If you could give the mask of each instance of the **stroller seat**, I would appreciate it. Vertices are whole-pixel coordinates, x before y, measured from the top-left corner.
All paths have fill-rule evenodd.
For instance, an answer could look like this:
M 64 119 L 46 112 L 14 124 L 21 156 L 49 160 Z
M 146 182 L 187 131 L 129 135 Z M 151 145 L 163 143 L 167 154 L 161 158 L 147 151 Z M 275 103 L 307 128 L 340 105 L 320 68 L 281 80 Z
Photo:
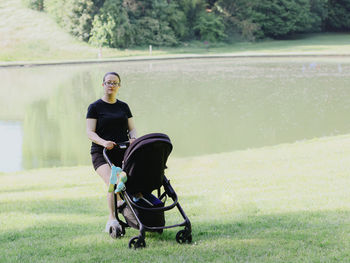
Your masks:
M 168 136 L 164 134 L 156 133 L 152 134 L 146 135 L 135 140 L 125 152 L 122 169 L 127 173 L 128 177 L 126 184 L 127 192 L 131 194 L 137 193 L 139 192 L 150 193 L 154 190 L 162 186 L 167 159 L 172 150 L 172 145 Z

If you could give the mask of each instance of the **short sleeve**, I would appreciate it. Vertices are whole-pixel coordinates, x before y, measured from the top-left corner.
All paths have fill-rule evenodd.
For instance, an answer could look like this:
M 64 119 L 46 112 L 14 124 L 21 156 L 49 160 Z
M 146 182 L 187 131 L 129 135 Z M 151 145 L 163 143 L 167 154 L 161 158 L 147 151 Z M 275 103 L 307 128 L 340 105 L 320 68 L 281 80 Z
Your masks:
M 95 106 L 94 104 L 90 104 L 88 108 L 86 118 L 89 119 L 97 119 L 98 117 L 97 111 Z
M 125 110 L 128 118 L 129 118 L 133 117 L 130 109 L 128 105 L 126 103 L 125 105 Z

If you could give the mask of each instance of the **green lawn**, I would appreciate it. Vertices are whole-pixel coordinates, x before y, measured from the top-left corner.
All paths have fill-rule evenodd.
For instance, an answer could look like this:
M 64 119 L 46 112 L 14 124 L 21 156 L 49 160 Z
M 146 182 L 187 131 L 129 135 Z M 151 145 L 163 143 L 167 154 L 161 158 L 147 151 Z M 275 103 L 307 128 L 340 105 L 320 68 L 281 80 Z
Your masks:
M 1 0 L 0 5 L 0 63 L 6 63 L 16 61 L 52 61 L 85 60 L 98 59 L 99 49 L 78 40 L 74 38 L 57 25 L 46 13 L 34 11 L 23 7 L 20 0 Z M 238 41 L 231 44 L 205 44 L 199 41 L 195 42 L 185 43 L 175 48 L 167 48 L 153 47 L 152 56 L 199 55 L 227 54 L 242 55 L 264 55 L 268 54 L 272 55 L 287 54 L 345 54 L 350 55 L 350 33 L 328 33 L 326 34 L 313 34 L 298 36 L 288 40 L 267 40 L 255 43 L 243 42 Z M 117 49 L 102 48 L 102 59 L 111 59 L 134 56 L 144 56 L 149 57 L 149 52 L 148 47 L 121 50 Z
M 0 262 L 271 262 L 350 262 L 350 146 L 350 135 L 319 139 L 256 149 L 181 159 L 169 158 L 167 175 L 178 194 L 182 205 L 193 225 L 193 243 L 182 245 L 176 243 L 175 236 L 178 229 L 165 230 L 163 235 L 147 233 L 146 238 L 147 248 L 136 251 L 127 249 L 129 239 L 137 234 L 136 230 L 128 229 L 124 238 L 115 241 L 102 231 L 107 218 L 106 189 L 102 182 L 90 167 L 54 168 L 4 174 L 0 174 Z M 181 221 L 175 209 L 166 214 L 167 223 L 173 223 Z

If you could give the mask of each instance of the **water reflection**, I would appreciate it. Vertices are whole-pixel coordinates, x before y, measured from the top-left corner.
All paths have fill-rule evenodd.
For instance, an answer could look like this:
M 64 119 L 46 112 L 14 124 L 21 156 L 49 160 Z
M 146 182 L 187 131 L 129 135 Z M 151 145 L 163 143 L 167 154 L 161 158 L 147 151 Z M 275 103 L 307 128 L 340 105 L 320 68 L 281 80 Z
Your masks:
M 11 172 L 16 171 L 21 169 L 22 165 L 22 126 L 20 122 L 0 121 L 0 144 L 1 148 L 0 153 L 0 157 L 1 163 L 0 168 L 0 172 Z
M 251 148 L 317 137 L 350 133 L 349 109 L 350 95 L 348 91 L 350 76 L 350 60 L 339 60 L 320 59 L 316 61 L 308 61 L 304 59 L 256 59 L 223 59 L 175 61 L 131 62 L 89 66 L 45 68 L 30 69 L 32 74 L 46 73 L 52 78 L 42 77 L 42 82 L 51 84 L 41 87 L 42 92 L 26 104 L 24 112 L 15 112 L 17 117 L 23 115 L 23 165 L 26 169 L 35 167 L 86 164 L 90 163 L 89 150 L 90 143 L 85 134 L 85 116 L 88 104 L 102 96 L 101 78 L 105 72 L 114 70 L 120 72 L 123 81 L 118 98 L 127 102 L 131 107 L 139 133 L 160 132 L 168 133 L 174 143 L 174 156 L 189 156 Z M 17 74 L 27 69 L 18 69 L 6 74 Z
M 83 164 L 87 163 L 88 144 L 85 134 L 85 114 L 87 101 L 94 99 L 94 83 L 91 78 L 91 74 L 87 72 L 81 72 L 68 81 L 63 83 L 47 100 L 40 100 L 33 103 L 28 107 L 25 114 L 23 127 L 24 131 L 23 160 L 24 169 L 39 167 L 56 166 L 66 166 Z

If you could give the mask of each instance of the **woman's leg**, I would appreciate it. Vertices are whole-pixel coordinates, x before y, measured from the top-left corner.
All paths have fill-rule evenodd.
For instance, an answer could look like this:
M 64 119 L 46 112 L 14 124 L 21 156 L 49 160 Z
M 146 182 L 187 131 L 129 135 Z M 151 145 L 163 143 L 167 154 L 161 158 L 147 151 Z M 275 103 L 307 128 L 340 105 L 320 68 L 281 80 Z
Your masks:
M 108 188 L 109 184 L 111 172 L 111 169 L 108 164 L 104 164 L 100 166 L 99 166 L 96 171 L 103 180 L 107 186 Z M 107 194 L 107 199 L 109 211 L 109 220 L 114 220 L 116 219 L 115 214 L 114 192 Z

